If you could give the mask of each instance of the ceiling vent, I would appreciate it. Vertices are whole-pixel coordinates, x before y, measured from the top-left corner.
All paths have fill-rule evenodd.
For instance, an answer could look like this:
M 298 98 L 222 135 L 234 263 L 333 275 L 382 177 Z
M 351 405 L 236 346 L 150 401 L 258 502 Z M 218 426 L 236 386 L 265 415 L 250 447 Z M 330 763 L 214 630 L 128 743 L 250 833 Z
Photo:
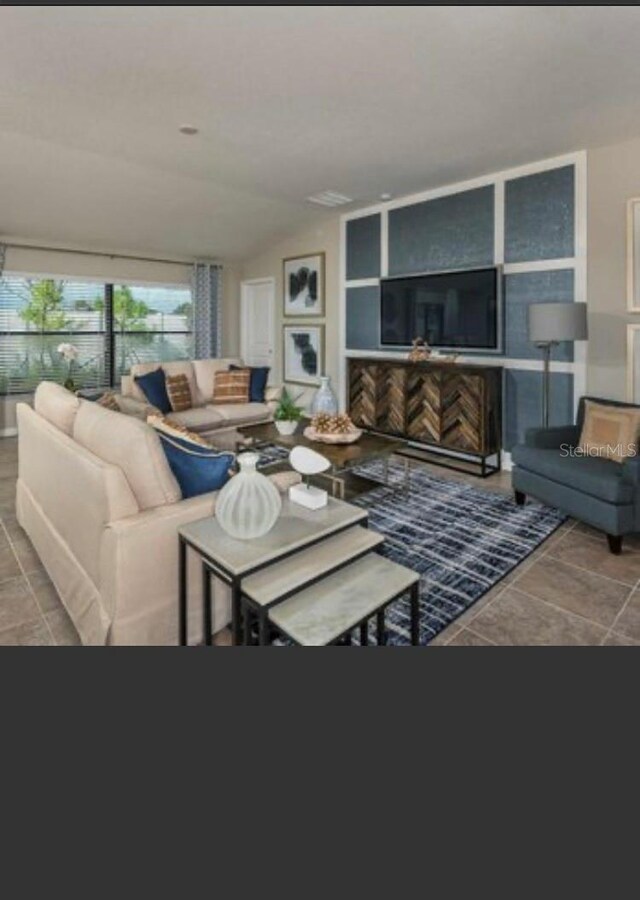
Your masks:
M 351 203 L 353 202 L 353 199 L 336 191 L 327 190 L 307 198 L 308 202 L 325 207 L 336 207 Z

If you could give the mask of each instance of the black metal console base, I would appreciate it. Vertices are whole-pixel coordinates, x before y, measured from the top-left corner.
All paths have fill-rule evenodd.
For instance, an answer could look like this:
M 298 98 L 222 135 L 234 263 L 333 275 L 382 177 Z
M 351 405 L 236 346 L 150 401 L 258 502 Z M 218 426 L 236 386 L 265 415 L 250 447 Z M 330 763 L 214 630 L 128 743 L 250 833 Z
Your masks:
M 468 454 L 469 458 L 462 458 L 442 450 L 431 449 L 428 445 L 418 446 L 407 446 L 404 450 L 396 451 L 396 455 L 424 462 L 437 466 L 481 478 L 486 478 L 501 471 L 501 456 L 499 452 L 490 456 Z M 488 459 L 497 458 L 497 464 L 489 463 Z

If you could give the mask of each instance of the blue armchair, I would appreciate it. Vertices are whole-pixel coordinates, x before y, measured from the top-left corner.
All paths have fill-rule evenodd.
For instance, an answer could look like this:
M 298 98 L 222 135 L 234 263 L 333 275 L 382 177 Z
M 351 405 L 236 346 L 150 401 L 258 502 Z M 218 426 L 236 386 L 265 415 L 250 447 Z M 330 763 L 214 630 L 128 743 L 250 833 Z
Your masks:
M 557 509 L 606 533 L 611 553 L 621 553 L 623 536 L 640 530 L 640 457 L 631 457 L 620 463 L 599 457 L 579 456 L 570 451 L 578 445 L 584 419 L 585 398 L 601 404 L 623 407 L 633 405 L 588 396 L 580 401 L 576 425 L 548 428 L 538 428 L 527 431 L 524 444 L 515 446 L 512 451 L 513 469 L 512 477 L 516 503 L 523 505 L 528 494 Z

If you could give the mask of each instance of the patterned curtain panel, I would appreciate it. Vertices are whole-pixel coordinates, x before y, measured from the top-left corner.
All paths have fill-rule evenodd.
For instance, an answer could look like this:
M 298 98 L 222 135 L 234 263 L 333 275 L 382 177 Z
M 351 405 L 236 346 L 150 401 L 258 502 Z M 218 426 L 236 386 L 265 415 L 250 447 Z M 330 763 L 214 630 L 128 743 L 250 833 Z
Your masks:
M 221 355 L 221 316 L 222 294 L 222 266 L 204 262 L 196 262 L 193 268 L 192 290 L 193 298 L 193 322 L 195 359 L 215 358 Z

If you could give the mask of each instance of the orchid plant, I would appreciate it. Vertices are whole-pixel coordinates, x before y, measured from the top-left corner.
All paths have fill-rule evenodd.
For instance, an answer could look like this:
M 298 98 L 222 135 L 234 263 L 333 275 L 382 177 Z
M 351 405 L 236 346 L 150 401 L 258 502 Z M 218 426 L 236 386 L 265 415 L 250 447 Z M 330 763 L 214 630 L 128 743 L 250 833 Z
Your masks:
M 73 367 L 79 356 L 79 349 L 74 345 L 70 343 L 63 343 L 58 346 L 57 350 L 67 364 L 67 377 L 64 383 L 64 387 L 70 391 L 75 391 L 76 387 L 72 377 Z

